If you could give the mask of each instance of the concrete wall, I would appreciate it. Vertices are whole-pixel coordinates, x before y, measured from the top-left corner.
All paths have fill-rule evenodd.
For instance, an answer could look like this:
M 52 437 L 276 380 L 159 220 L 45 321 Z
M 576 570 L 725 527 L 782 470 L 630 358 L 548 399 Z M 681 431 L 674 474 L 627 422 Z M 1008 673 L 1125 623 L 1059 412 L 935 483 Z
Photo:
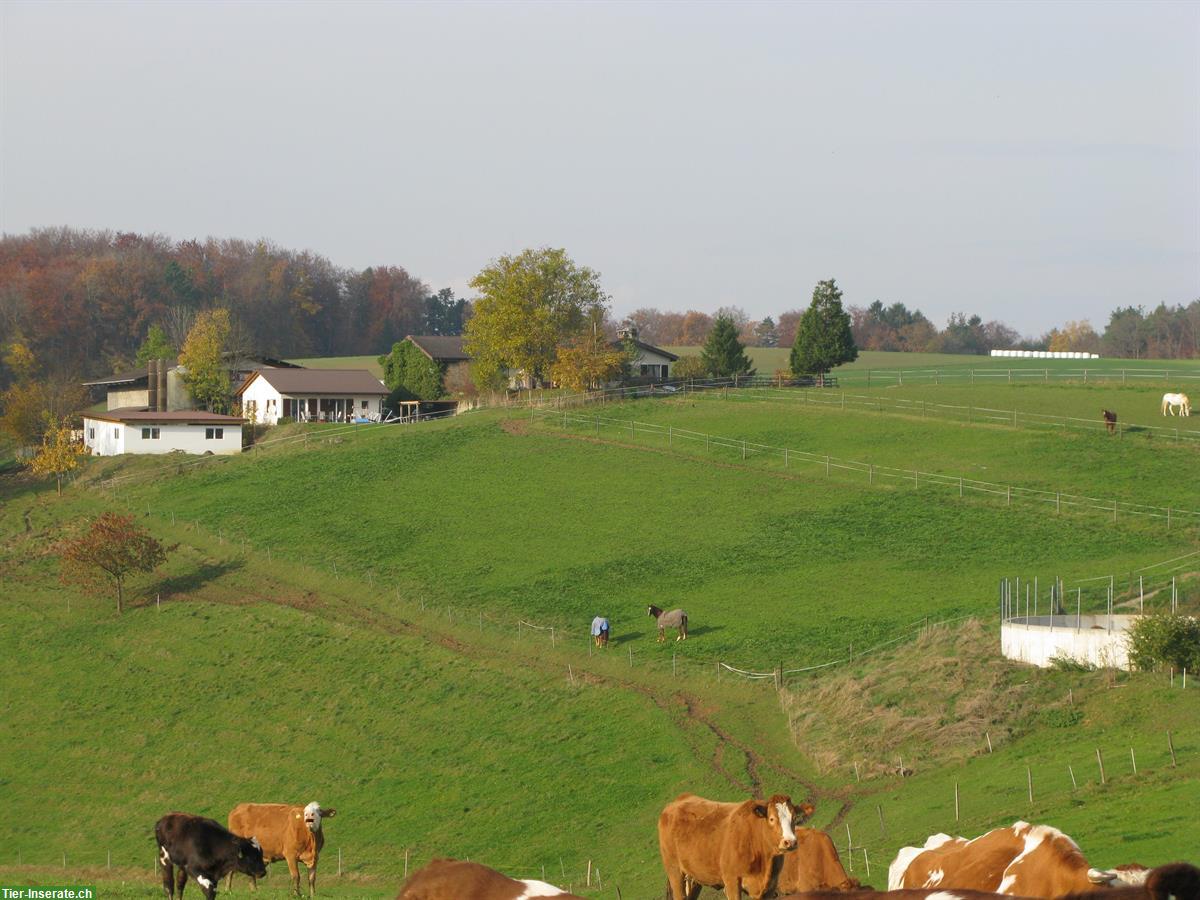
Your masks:
M 130 390 L 110 390 L 107 394 L 107 410 L 126 408 L 144 408 L 148 406 L 148 389 L 143 388 Z
M 1002 653 L 1006 658 L 1048 668 L 1056 657 L 1064 657 L 1099 667 L 1112 668 L 1128 668 L 1129 662 L 1125 632 L 1138 617 L 1130 615 L 1084 615 L 1077 621 L 1074 615 L 1019 617 L 1003 622 L 1001 630 Z
M 241 453 L 241 426 L 235 423 L 231 425 L 209 425 L 170 423 L 156 424 L 121 424 L 84 418 L 85 443 L 95 455 L 107 456 L 125 453 L 148 454 L 162 454 L 178 451 L 195 454 L 211 453 L 224 455 Z M 142 428 L 159 428 L 158 439 L 142 437 Z M 222 438 L 207 438 L 209 428 L 222 429 Z

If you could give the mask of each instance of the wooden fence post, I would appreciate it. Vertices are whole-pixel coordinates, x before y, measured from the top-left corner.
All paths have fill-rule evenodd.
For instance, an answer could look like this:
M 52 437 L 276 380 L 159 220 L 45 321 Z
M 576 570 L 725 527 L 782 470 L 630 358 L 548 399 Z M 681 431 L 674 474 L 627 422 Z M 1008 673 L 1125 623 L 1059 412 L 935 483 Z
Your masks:
M 1100 773 L 1101 785 L 1105 784 L 1106 782 L 1104 767 L 1100 748 L 1096 748 L 1096 756 Z

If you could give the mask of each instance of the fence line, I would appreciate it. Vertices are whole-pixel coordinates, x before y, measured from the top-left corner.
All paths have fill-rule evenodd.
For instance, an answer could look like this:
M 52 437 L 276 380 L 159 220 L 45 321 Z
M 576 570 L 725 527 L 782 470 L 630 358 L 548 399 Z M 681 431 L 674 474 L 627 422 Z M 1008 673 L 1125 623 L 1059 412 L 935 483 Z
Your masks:
M 714 447 L 739 451 L 743 462 L 752 454 L 780 458 L 787 469 L 793 461 L 824 468 L 827 474 L 833 469 L 866 475 L 871 485 L 878 479 L 890 479 L 898 483 L 939 487 L 958 491 L 960 498 L 967 492 L 1003 497 L 1009 506 L 1014 499 L 1050 505 L 1061 513 L 1063 506 L 1102 511 L 1116 518 L 1120 514 L 1159 519 L 1193 525 L 1200 521 L 1200 511 L 1079 495 L 991 482 L 959 476 L 886 466 L 824 454 L 781 447 L 730 437 L 651 423 L 593 415 L 583 415 L 562 411 L 531 408 L 530 415 L 553 424 L 561 423 L 564 429 L 571 423 L 597 430 L 603 425 L 630 434 L 635 441 L 638 433 L 662 436 L 671 448 L 677 440 L 702 444 L 709 453 Z

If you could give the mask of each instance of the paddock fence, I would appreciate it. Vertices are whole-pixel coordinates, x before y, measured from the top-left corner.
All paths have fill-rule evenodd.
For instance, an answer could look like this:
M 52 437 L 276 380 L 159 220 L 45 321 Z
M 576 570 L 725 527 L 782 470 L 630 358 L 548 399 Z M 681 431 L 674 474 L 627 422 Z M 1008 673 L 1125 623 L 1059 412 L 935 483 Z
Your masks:
M 942 494 L 991 498 L 1011 507 L 1015 502 L 1060 512 L 1074 510 L 1100 512 L 1115 522 L 1128 517 L 1160 521 L 1168 528 L 1200 525 L 1200 511 L 1170 506 L 1164 507 L 1110 498 L 1101 498 L 1003 483 L 989 482 L 963 476 L 878 465 L 872 463 L 671 426 L 595 414 L 591 415 L 530 407 L 530 418 L 572 433 L 615 441 L 622 438 L 667 450 L 703 450 L 703 458 L 722 464 L 746 464 L 753 461 L 774 462 L 784 471 L 848 474 L 860 483 L 871 485 L 937 489 Z

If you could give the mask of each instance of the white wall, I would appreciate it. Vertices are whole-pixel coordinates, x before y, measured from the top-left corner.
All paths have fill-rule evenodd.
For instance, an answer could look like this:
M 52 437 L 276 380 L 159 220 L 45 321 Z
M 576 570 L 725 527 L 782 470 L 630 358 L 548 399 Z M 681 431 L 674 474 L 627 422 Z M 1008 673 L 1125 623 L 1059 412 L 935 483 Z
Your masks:
M 1066 657 L 1098 667 L 1115 668 L 1127 668 L 1129 664 L 1126 631 L 1138 617 L 1130 615 L 1093 615 L 1080 617 L 1078 630 L 1075 615 L 1039 616 L 1024 617 L 1003 622 L 1001 630 L 1002 654 L 1007 658 L 1041 667 L 1049 667 L 1055 657 Z
M 630 372 L 633 377 L 640 377 L 640 367 L 644 365 L 660 366 L 668 366 L 666 378 L 670 377 L 672 362 L 669 358 L 653 353 L 649 353 L 639 348 L 637 356 L 633 358 L 630 367 Z
M 148 404 L 148 389 L 134 389 L 132 390 L 109 390 L 107 394 L 107 410 L 126 408 L 145 408 Z
M 265 424 L 274 425 L 282 414 L 282 398 L 278 391 L 260 376 L 254 380 L 241 396 L 241 401 L 244 415 L 249 419 L 248 405 L 253 402 L 255 406 L 254 422 Z M 268 408 L 268 401 L 274 401 L 272 405 Z
M 177 451 L 195 454 L 210 452 L 221 455 L 241 453 L 241 428 L 239 424 L 211 425 L 172 423 L 122 424 L 84 418 L 85 443 L 95 455 L 108 456 L 124 453 L 139 454 L 161 454 Z M 142 438 L 142 428 L 159 428 L 159 438 Z M 207 439 L 207 428 L 222 428 L 223 438 Z M 91 428 L 95 429 L 94 440 L 88 437 Z

